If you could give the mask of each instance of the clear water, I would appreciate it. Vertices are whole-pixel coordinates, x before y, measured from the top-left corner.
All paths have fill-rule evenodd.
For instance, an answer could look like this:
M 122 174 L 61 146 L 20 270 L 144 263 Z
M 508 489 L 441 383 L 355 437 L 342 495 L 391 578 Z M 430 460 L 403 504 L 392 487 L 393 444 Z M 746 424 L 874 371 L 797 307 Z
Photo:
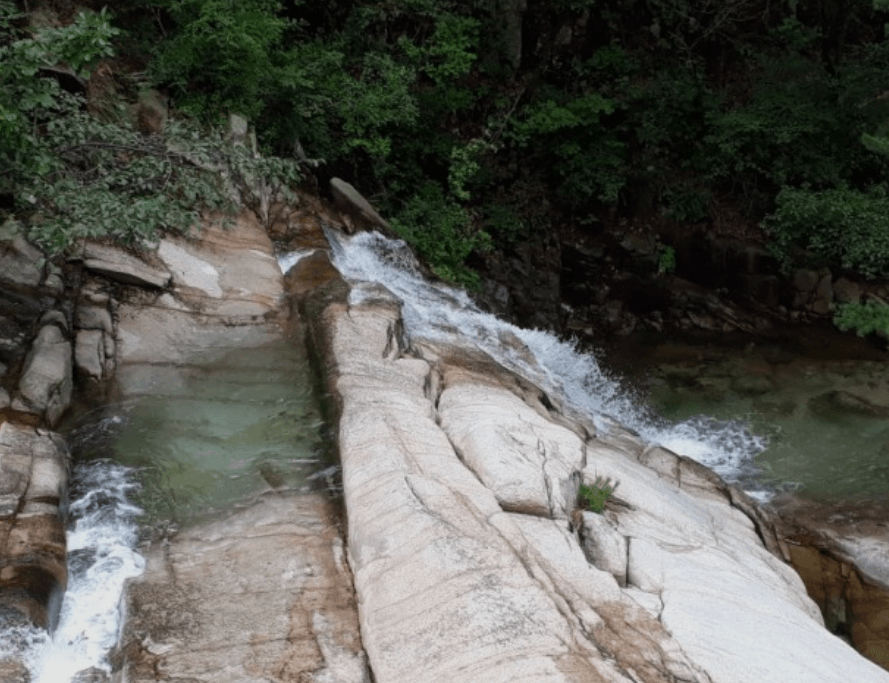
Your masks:
M 753 495 L 765 500 L 771 494 L 756 478 L 755 456 L 765 448 L 767 439 L 751 430 L 747 422 L 730 417 L 722 418 L 691 415 L 672 420 L 663 419 L 633 392 L 603 369 L 595 355 L 582 352 L 574 344 L 559 339 L 548 332 L 518 328 L 478 309 L 465 293 L 442 284 L 424 281 L 413 257 L 403 242 L 389 240 L 376 233 L 361 233 L 350 238 L 329 234 L 334 248 L 334 265 L 348 278 L 357 283 L 352 295 L 355 299 L 373 295 L 373 288 L 361 283 L 380 283 L 404 301 L 403 313 L 407 333 L 416 339 L 440 340 L 472 346 L 484 351 L 512 370 L 524 375 L 546 390 L 565 397 L 573 406 L 596 419 L 605 415 L 636 431 L 643 437 L 709 466 L 729 481 L 739 481 Z M 596 426 L 607 431 L 608 422 L 599 418 Z
M 764 436 L 767 445 L 754 459 L 763 479 L 773 488 L 791 491 L 801 496 L 823 503 L 889 501 L 889 366 L 882 362 L 863 360 L 825 360 L 795 356 L 773 346 L 761 345 L 746 349 L 711 349 L 686 346 L 682 358 L 644 362 L 636 358 L 631 375 L 645 390 L 655 408 L 671 419 L 681 421 L 704 412 L 718 417 L 742 416 L 755 432 Z M 682 352 L 682 346 L 673 346 L 672 355 Z
M 81 414 L 65 434 L 76 465 L 73 474 L 68 537 L 69 583 L 55 634 L 23 627 L 0 632 L 0 661 L 7 655 L 25 661 L 33 683 L 62 683 L 109 680 L 111 668 L 106 657 L 117 642 L 122 625 L 121 600 L 126 580 L 141 573 L 145 563 L 137 549 L 141 540 L 208 518 L 269 490 L 338 489 L 337 468 L 331 461 L 318 399 L 314 394 L 306 351 L 298 338 L 285 336 L 272 344 L 225 353 L 209 351 L 189 365 L 156 365 L 130 369 L 127 399 Z
M 320 471 L 330 468 L 319 405 L 310 381 L 310 370 L 304 348 L 294 339 L 282 339 L 274 343 L 201 358 L 199 365 L 152 367 L 151 391 L 102 408 L 102 415 L 112 428 L 101 430 L 89 427 L 90 441 L 85 445 L 91 456 L 110 457 L 137 470 L 141 486 L 135 501 L 145 512 L 143 523 L 159 528 L 170 525 L 180 526 L 219 513 L 268 489 L 297 489 L 310 487 Z

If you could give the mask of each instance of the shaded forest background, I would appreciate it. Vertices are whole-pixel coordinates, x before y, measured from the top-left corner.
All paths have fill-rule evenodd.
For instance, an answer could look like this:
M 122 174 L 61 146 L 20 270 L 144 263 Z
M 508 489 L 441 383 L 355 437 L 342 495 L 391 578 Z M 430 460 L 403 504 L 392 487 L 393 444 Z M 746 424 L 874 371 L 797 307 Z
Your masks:
M 481 253 L 555 235 L 593 234 L 605 228 L 704 229 L 766 242 L 785 265 L 826 265 L 864 278 L 889 277 L 889 141 L 889 49 L 883 0 L 393 0 L 279 2 L 275 0 L 122 0 L 106 10 L 96 2 L 0 2 L 0 212 L 19 219 L 26 233 L 52 253 L 61 253 L 78 237 L 108 235 L 124 241 L 150 240 L 157 229 L 182 229 L 203 208 L 222 208 L 227 198 L 212 174 L 224 166 L 233 174 L 259 173 L 282 188 L 312 173 L 320 179 L 343 176 L 374 201 L 441 277 L 472 287 L 478 282 L 472 265 Z M 140 132 L 126 109 L 151 87 L 169 96 L 170 118 L 161 137 Z M 221 132 L 229 112 L 242 113 L 256 127 L 263 160 L 225 150 Z

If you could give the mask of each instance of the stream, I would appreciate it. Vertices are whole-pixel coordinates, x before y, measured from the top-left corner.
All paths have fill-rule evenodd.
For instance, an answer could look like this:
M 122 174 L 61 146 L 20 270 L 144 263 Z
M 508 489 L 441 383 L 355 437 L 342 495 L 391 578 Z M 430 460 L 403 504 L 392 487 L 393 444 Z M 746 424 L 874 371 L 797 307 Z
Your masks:
M 163 541 L 169 533 L 249 502 L 264 491 L 325 489 L 336 494 L 337 465 L 333 463 L 305 349 L 298 335 L 290 334 L 271 345 L 202 357 L 187 365 L 164 365 L 153 369 L 150 389 L 69 418 L 62 431 L 72 450 L 74 465 L 68 538 L 70 582 L 55 635 L 22 630 L 3 634 L 0 650 L 26 646 L 31 683 L 108 681 L 111 669 L 107 656 L 121 629 L 120 599 L 125 581 L 143 571 L 140 543 Z M 621 373 L 606 371 L 599 357 L 545 332 L 518 328 L 478 309 L 464 292 L 425 279 L 406 245 L 369 232 L 346 238 L 330 233 L 334 264 L 353 285 L 352 300 L 373 296 L 380 283 L 403 299 L 406 331 L 414 341 L 446 339 L 477 348 L 594 419 L 598 429 L 607 431 L 614 420 L 638 432 L 643 438 L 700 461 L 764 502 L 780 491 L 798 491 L 817 497 L 889 496 L 889 374 L 884 365 L 804 360 L 768 348 L 736 354 L 666 351 L 637 355 L 635 365 L 612 354 Z M 283 256 L 279 262 L 285 273 L 304 253 Z
M 32 683 L 97 683 L 109 680 L 111 669 L 107 656 L 117 642 L 122 625 L 121 600 L 126 580 L 141 574 L 145 564 L 139 548 L 144 544 L 163 541 L 178 529 L 204 522 L 238 506 L 246 506 L 269 489 L 298 492 L 322 489 L 337 494 L 337 466 L 333 464 L 302 338 L 290 333 L 273 343 L 222 354 L 208 352 L 184 365 L 155 366 L 144 392 L 79 413 L 75 410 L 60 429 L 70 448 L 74 465 L 70 494 L 68 542 L 69 583 L 53 637 L 34 629 L 16 629 L 0 639 L 0 656 L 23 650 Z

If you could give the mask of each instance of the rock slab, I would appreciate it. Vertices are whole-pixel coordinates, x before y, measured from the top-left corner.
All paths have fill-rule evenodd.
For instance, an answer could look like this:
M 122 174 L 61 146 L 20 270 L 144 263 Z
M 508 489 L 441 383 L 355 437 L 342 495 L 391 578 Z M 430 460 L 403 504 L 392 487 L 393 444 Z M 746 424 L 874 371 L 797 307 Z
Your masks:
M 889 675 L 829 633 L 798 575 L 788 566 L 767 514 L 700 464 L 645 443 L 615 424 L 600 433 L 561 414 L 546 420 L 546 409 L 529 399 L 509 373 L 468 357 L 460 350 L 409 343 L 400 315 L 400 302 L 378 285 L 371 296 L 350 298 L 342 287 L 329 282 L 305 304 L 337 412 L 350 553 L 366 650 L 376 683 L 411 683 L 422 680 L 474 683 L 479 681 L 598 682 L 804 683 L 889 682 Z M 591 484 L 599 475 L 620 481 L 620 499 L 605 509 L 612 543 L 584 555 L 571 493 L 582 479 Z M 625 571 L 613 548 L 626 547 Z
M 282 496 L 270 493 L 251 506 L 212 523 L 200 525 L 180 533 L 167 548 L 157 548 L 148 558 L 147 572 L 129 587 L 127 596 L 128 616 L 121 647 L 125 660 L 122 677 L 130 683 L 177 680 L 252 683 L 370 683 L 360 639 L 351 575 L 331 502 L 317 495 Z

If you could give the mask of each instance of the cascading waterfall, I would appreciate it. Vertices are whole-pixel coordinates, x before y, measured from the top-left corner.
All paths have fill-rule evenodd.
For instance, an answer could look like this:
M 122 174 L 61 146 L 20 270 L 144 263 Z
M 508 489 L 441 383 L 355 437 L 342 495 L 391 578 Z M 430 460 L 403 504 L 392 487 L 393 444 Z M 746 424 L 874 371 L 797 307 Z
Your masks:
M 138 486 L 133 481 L 133 470 L 107 460 L 77 463 L 72 474 L 67 541 L 69 579 L 56 630 L 52 635 L 37 629 L 18 629 L 4 633 L 0 654 L 22 654 L 33 683 L 66 683 L 85 671 L 111 673 L 106 657 L 117 641 L 122 619 L 119 606 L 126 579 L 140 575 L 145 562 L 135 549 L 137 541 L 137 525 L 135 519 L 142 511 L 128 501 L 129 494 Z
M 423 279 L 413 254 L 404 242 L 388 239 L 377 233 L 363 233 L 347 238 L 329 231 L 334 264 L 345 277 L 355 282 L 352 298 L 374 295 L 366 283 L 381 283 L 404 302 L 403 315 L 407 332 L 412 338 L 472 345 L 492 356 L 506 367 L 532 380 L 545 390 L 561 394 L 574 408 L 592 416 L 600 430 L 607 431 L 610 418 L 636 431 L 644 438 L 705 464 L 729 481 L 740 482 L 749 493 L 763 501 L 771 494 L 755 482 L 754 456 L 766 447 L 768 440 L 752 433 L 742 422 L 717 420 L 702 416 L 676 423 L 669 423 L 659 418 L 618 381 L 606 373 L 593 355 L 581 352 L 574 343 L 561 340 L 546 331 L 518 328 L 478 309 L 465 292 Z M 522 347 L 509 341 L 519 339 L 534 357 L 530 359 Z

